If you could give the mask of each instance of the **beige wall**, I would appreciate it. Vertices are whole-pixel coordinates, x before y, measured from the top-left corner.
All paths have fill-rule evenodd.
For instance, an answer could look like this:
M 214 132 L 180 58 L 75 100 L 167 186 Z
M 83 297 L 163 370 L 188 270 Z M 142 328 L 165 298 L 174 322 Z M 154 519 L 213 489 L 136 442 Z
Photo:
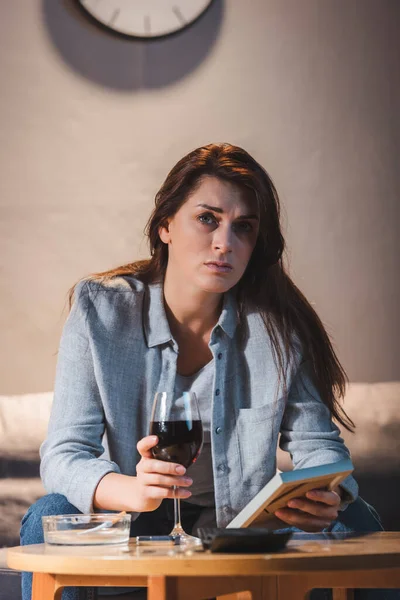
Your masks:
M 0 298 L 0 393 L 36 392 L 51 389 L 66 292 L 74 281 L 90 271 L 104 269 L 146 254 L 142 231 L 157 189 L 170 167 L 186 152 L 203 143 L 226 140 L 246 147 L 267 169 L 275 181 L 283 201 L 292 272 L 335 337 L 338 352 L 353 381 L 399 380 L 399 198 L 399 112 L 400 100 L 398 27 L 400 12 L 399 0 L 261 0 L 216 2 L 206 16 L 184 34 L 150 45 L 111 37 L 85 21 L 70 0 L 15 0 L 0 4 L 0 137 Z

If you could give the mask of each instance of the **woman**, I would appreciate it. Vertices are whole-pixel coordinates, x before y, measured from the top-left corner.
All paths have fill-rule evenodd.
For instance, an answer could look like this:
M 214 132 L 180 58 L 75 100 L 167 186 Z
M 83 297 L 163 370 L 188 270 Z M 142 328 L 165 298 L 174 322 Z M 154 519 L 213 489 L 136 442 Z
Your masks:
M 74 302 L 61 339 L 52 412 L 47 439 L 41 448 L 41 473 L 48 495 L 30 509 L 22 522 L 22 544 L 42 541 L 40 523 L 41 515 L 123 509 L 139 515 L 132 524 L 132 535 L 169 532 L 172 527 L 172 486 L 178 486 L 184 527 L 189 530 L 202 524 L 226 525 L 276 472 L 275 455 L 279 432 L 281 447 L 291 454 L 296 469 L 331 462 L 350 456 L 332 418 L 349 430 L 354 426 L 337 401 L 345 392 L 346 375 L 317 314 L 286 273 L 282 259 L 285 243 L 280 229 L 278 193 L 265 170 L 243 149 L 227 144 L 209 144 L 188 154 L 172 169 L 156 197 L 156 205 L 147 227 L 152 259 L 133 263 L 89 278 L 73 289 Z M 151 450 L 158 438 L 147 435 L 154 392 L 178 389 L 196 390 L 206 434 L 203 450 L 197 463 L 186 473 L 183 466 L 152 459 Z M 311 491 L 275 514 L 284 524 L 307 531 L 335 530 L 358 526 L 344 524 L 343 514 L 366 515 L 360 528 L 381 529 L 367 505 L 357 500 L 357 483 L 349 476 L 335 491 Z M 30 578 L 24 574 L 24 600 L 30 596 Z M 103 456 L 102 434 L 106 433 L 110 457 Z M 78 590 L 70 589 L 64 598 L 77 599 Z M 339 514 L 350 503 L 359 507 Z

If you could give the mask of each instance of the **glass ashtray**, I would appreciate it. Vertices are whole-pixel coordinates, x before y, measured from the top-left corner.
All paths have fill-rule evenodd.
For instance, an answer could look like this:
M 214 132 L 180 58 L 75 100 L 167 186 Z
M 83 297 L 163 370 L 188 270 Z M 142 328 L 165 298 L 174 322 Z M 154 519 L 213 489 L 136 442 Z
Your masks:
M 47 516 L 42 517 L 42 523 L 44 535 L 44 540 L 46 543 L 59 545 L 102 545 L 127 543 L 129 540 L 130 532 L 131 514 L 125 514 L 121 515 L 114 513 L 96 513 L 92 514 L 83 514 L 69 515 Z

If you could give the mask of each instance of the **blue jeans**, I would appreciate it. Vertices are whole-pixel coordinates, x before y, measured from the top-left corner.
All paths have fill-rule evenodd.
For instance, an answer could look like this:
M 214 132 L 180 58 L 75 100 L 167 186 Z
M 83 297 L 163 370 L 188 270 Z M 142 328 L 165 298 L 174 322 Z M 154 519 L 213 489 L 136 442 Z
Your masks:
M 61 514 L 76 514 L 80 512 L 60 494 L 51 494 L 43 497 L 30 507 L 22 520 L 21 531 L 21 545 L 44 543 L 41 516 Z M 359 497 L 355 502 L 348 506 L 346 510 L 340 513 L 338 518 L 325 532 L 370 532 L 383 530 L 379 517 L 375 510 Z M 173 520 L 173 501 L 165 500 L 155 512 L 143 513 L 131 524 L 131 536 L 159 534 L 168 534 L 172 528 Z M 355 600 L 400 600 L 400 593 L 396 590 L 355 590 Z M 62 600 L 90 600 L 97 598 L 97 592 L 95 588 L 78 588 L 68 587 L 63 590 Z M 194 524 L 199 516 L 202 509 L 188 503 L 182 502 L 182 522 L 186 531 L 191 532 Z M 22 600 L 31 600 L 32 586 L 32 574 L 25 571 L 22 575 Z M 328 600 L 332 598 L 331 590 L 325 589 L 316 589 L 311 592 L 311 600 Z M 288 528 L 292 531 L 299 532 L 297 528 Z

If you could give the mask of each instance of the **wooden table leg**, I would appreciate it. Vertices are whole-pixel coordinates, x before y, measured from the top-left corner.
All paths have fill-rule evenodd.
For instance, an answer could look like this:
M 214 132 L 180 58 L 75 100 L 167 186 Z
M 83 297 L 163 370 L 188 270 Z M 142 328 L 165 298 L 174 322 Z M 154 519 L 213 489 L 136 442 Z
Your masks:
M 148 576 L 148 600 L 186 600 L 189 598 L 192 600 L 203 600 L 207 598 L 217 597 L 222 600 L 277 600 L 277 579 L 275 576 L 267 577 L 200 577 L 176 577 Z
M 55 576 L 50 574 L 44 573 L 33 573 L 32 596 L 32 600 L 61 600 L 62 593 L 63 587 L 61 587 L 57 584 Z
M 311 589 L 307 581 L 300 578 L 283 576 L 279 576 L 277 579 L 277 587 L 278 593 L 277 597 L 281 600 L 308 600 Z
M 148 581 L 147 600 L 177 600 L 176 587 L 176 582 L 175 578 L 162 576 L 149 576 Z
M 262 578 L 259 577 L 247 578 L 243 580 L 243 584 L 237 589 L 241 588 L 247 591 L 239 591 L 235 593 L 224 594 L 218 593 L 216 600 L 261 600 L 265 597 L 262 594 Z M 269 600 L 276 600 L 272 596 Z
M 203 600 L 209 597 L 215 597 L 224 587 L 228 590 L 237 587 L 230 582 L 226 586 L 226 579 L 212 578 L 210 583 L 210 578 L 192 577 L 184 577 L 180 578 L 157 576 L 148 576 L 148 583 L 147 600 L 186 600 L 190 597 L 193 600 Z M 256 595 L 253 600 L 259 600 L 260 596 Z M 252 600 L 250 595 L 248 600 Z M 245 596 L 242 600 L 247 600 Z
M 217 600 L 278 600 L 277 576 L 261 577 L 254 576 L 250 578 L 246 578 L 247 584 L 245 588 L 247 591 L 238 592 L 231 594 L 218 596 Z

